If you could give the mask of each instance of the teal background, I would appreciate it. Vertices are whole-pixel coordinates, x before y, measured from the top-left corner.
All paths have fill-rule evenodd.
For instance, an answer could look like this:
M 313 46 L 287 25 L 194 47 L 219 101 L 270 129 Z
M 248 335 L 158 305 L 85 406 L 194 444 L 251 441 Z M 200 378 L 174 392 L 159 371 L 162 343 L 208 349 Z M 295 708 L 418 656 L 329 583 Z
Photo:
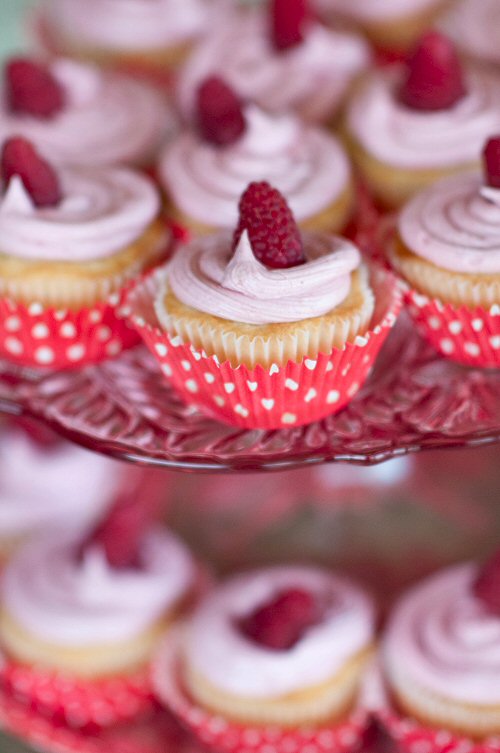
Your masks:
M 22 15 L 31 7 L 35 5 L 34 0 L 0 0 L 0 56 L 4 56 L 12 52 L 17 51 L 26 46 L 27 39 L 23 29 Z

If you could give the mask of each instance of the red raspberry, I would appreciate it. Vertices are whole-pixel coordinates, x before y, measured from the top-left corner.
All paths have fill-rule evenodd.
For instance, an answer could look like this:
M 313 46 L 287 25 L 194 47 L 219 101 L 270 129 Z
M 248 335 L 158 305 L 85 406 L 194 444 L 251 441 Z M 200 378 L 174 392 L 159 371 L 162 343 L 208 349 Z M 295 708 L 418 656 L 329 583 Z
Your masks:
M 246 129 L 246 124 L 243 113 L 243 103 L 236 93 L 220 78 L 215 76 L 207 78 L 200 86 L 197 95 L 197 121 L 198 129 L 203 139 L 217 146 L 226 146 L 235 142 L 242 136 Z
M 242 196 L 239 203 L 239 222 L 233 238 L 233 250 L 235 250 L 243 232 L 247 231 L 255 257 L 268 267 L 277 268 L 286 268 L 299 265 L 305 262 L 305 256 L 301 236 L 289 206 L 283 196 L 266 182 L 250 184 Z
M 51 73 L 48 67 L 25 58 L 15 58 L 8 62 L 5 70 L 6 100 L 10 111 L 14 113 L 23 114 L 43 119 L 50 119 L 63 110 L 65 103 L 65 96 L 63 88 Z
M 495 188 L 500 188 L 500 136 L 497 136 L 490 139 L 486 144 L 483 151 L 483 157 L 485 168 L 485 175 L 488 186 Z
M 22 137 L 15 137 L 8 140 L 4 143 L 1 158 L 1 171 L 4 187 L 8 186 L 12 177 L 16 175 L 20 177 L 26 190 L 37 207 L 49 207 L 58 205 L 62 198 L 58 176 L 51 166 L 37 152 L 31 143 Z
M 454 105 L 465 95 L 466 91 L 462 67 L 454 45 L 447 37 L 434 30 L 424 35 L 409 60 L 407 76 L 399 92 L 400 101 L 404 104 L 413 109 L 424 111 L 436 111 L 450 108 Z
M 273 45 L 277 51 L 281 51 L 286 50 L 303 42 L 305 28 L 309 17 L 308 0 L 272 0 L 271 7 L 271 36 Z
M 481 600 L 489 612 L 494 615 L 500 616 L 500 551 L 497 551 L 481 568 L 473 585 L 473 592 L 476 597 Z

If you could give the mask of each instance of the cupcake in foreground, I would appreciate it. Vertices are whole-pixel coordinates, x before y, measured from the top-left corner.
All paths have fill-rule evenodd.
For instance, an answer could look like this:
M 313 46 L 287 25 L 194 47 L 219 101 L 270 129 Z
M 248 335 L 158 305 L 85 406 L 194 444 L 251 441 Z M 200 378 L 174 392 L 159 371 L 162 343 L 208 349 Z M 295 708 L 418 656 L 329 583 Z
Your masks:
M 453 38 L 459 49 L 464 55 L 473 60 L 491 65 L 497 69 L 500 64 L 500 6 L 496 0 L 456 0 L 450 8 L 449 12 L 444 16 L 440 24 L 444 31 Z
M 3 194 L 0 198 L 0 349 L 8 357 L 26 364 L 64 367 L 98 360 L 116 354 L 136 340 L 119 310 L 125 288 L 133 279 L 164 258 L 169 239 L 165 224 L 160 217 L 160 201 L 156 188 L 149 179 L 126 168 L 54 168 L 40 156 L 30 142 L 18 137 L 4 143 L 1 162 Z
M 360 388 L 380 347 L 396 317 L 400 298 L 394 280 L 380 270 L 370 277 L 357 248 L 344 238 L 317 233 L 301 233 L 285 200 L 277 190 L 264 182 L 250 184 L 239 202 L 240 219 L 234 235 L 223 233 L 195 239 L 178 251 L 166 268 L 130 294 L 132 321 L 162 365 L 162 370 L 188 402 L 227 422 L 252 428 L 276 428 L 307 423 L 339 410 Z
M 13 58 L 5 65 L 0 106 L 0 143 L 14 136 L 22 136 L 34 142 L 45 158 L 65 165 L 100 166 L 124 163 L 147 167 L 152 164 L 160 148 L 174 127 L 174 116 L 160 94 L 149 86 L 122 75 L 66 59 L 56 59 L 47 64 L 27 58 Z
M 408 591 L 396 606 L 388 625 L 382 646 L 382 668 L 387 686 L 393 700 L 393 712 L 417 721 L 422 726 L 482 740 L 500 734 L 500 664 L 498 647 L 500 643 L 500 558 L 498 554 L 482 567 L 474 563 L 459 564 L 437 573 Z M 429 750 L 452 750 L 457 743 L 450 736 L 440 744 L 438 734 L 435 745 L 429 745 Z M 392 722 L 403 738 L 410 730 L 397 720 Z M 413 738 L 416 742 L 416 731 L 413 727 Z
M 237 750 L 237 743 L 229 741 L 239 735 L 241 743 L 273 726 L 273 751 L 285 750 L 286 740 L 306 745 L 304 728 L 308 728 L 310 745 L 323 738 L 327 750 L 344 749 L 339 740 L 344 735 L 354 747 L 358 739 L 353 714 L 363 671 L 373 649 L 375 616 L 372 601 L 359 587 L 339 575 L 316 568 L 302 566 L 278 566 L 234 576 L 218 587 L 202 601 L 181 633 L 175 656 L 172 642 L 161 650 L 153 666 L 153 679 L 157 695 L 207 742 L 217 743 L 217 750 Z M 209 723 L 214 715 L 225 721 L 218 729 Z
M 414 197 L 404 208 L 399 216 L 395 238 L 390 243 L 390 257 L 393 264 L 411 288 L 407 295 L 414 314 L 424 332 L 439 351 L 453 359 L 473 365 L 500 366 L 500 238 L 500 138 L 492 138 L 484 149 L 485 173 L 471 172 L 444 179 Z
M 234 227 L 238 220 L 237 201 L 251 180 L 266 180 L 276 186 L 286 197 L 297 221 L 303 228 L 339 232 L 346 226 L 352 214 L 354 188 L 349 161 L 339 141 L 327 132 L 304 124 L 293 114 L 267 114 L 256 105 L 246 104 L 218 77 L 210 77 L 201 84 L 197 98 L 196 129 L 182 133 L 167 147 L 160 161 L 158 172 L 170 204 L 170 211 L 180 224 L 198 233 L 206 233 Z
M 371 73 L 355 93 L 348 108 L 346 129 L 353 159 L 368 187 L 379 202 L 388 207 L 399 207 L 412 195 L 444 176 L 480 165 L 481 149 L 485 139 L 500 129 L 500 89 L 498 76 L 474 67 L 463 68 L 450 41 L 438 32 L 430 32 L 422 38 L 405 71 L 400 65 Z
M 180 73 L 178 91 L 181 110 L 190 121 L 196 105 L 197 90 L 208 74 L 222 76 L 242 96 L 267 111 L 280 113 L 294 111 L 303 119 L 310 122 L 326 122 L 335 116 L 354 78 L 370 64 L 369 46 L 358 36 L 338 31 L 329 30 L 311 18 L 305 0 L 272 0 L 270 10 L 264 9 L 229 10 L 221 23 L 202 40 Z

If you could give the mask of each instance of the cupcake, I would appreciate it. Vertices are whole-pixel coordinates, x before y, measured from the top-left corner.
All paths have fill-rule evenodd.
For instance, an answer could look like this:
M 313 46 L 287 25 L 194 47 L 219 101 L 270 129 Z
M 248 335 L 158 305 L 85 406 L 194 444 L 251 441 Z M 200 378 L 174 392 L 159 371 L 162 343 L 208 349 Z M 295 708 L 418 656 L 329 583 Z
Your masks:
M 319 233 L 300 233 L 284 197 L 267 183 L 251 183 L 240 200 L 240 220 L 234 235 L 221 233 L 192 240 L 175 255 L 167 267 L 129 295 L 133 322 L 154 354 L 160 359 L 163 371 L 188 402 L 225 421 L 252 428 L 276 428 L 307 423 L 340 409 L 356 393 L 366 376 L 382 342 L 396 318 L 400 298 L 390 277 L 371 276 L 354 244 L 342 238 Z
M 408 299 L 415 317 L 426 335 L 442 353 L 456 360 L 473 365 L 500 366 L 500 228 L 500 137 L 489 140 L 484 152 L 486 167 L 484 176 L 479 172 L 468 172 L 442 180 L 415 196 L 403 209 L 398 219 L 395 237 L 390 240 L 390 259 L 409 286 Z
M 5 65 L 0 106 L 0 143 L 14 136 L 22 136 L 36 144 L 44 157 L 57 163 L 83 167 L 128 164 L 145 167 L 151 165 L 167 136 L 173 131 L 174 117 L 161 95 L 151 87 L 123 75 L 66 59 L 58 59 L 46 64 L 25 58 L 13 58 Z
M 443 29 L 455 42 L 462 53 L 467 57 L 473 60 L 494 66 L 497 70 L 500 63 L 500 6 L 496 0 L 456 0 L 442 20 L 440 24 Z
M 413 194 L 444 176 L 479 166 L 483 141 L 500 128 L 500 90 L 498 77 L 472 66 L 462 69 L 450 40 L 433 31 L 422 38 L 406 70 L 399 66 L 379 70 L 368 76 L 355 93 L 349 106 L 346 121 L 347 136 L 354 161 L 362 177 L 377 200 L 386 207 L 399 207 Z
M 0 199 L 0 351 L 8 357 L 25 364 L 65 367 L 95 361 L 119 352 L 136 341 L 121 312 L 120 305 L 124 291 L 131 281 L 163 258 L 168 244 L 168 231 L 159 216 L 160 201 L 155 187 L 149 179 L 128 169 L 115 167 L 90 168 L 62 167 L 56 170 L 38 154 L 31 143 L 17 136 L 4 143 L 1 162 L 4 192 Z
M 311 122 L 328 121 L 335 116 L 353 80 L 371 62 L 368 45 L 356 35 L 330 30 L 308 17 L 305 0 L 273 0 L 269 9 L 248 8 L 239 12 L 229 10 L 221 23 L 202 40 L 180 73 L 178 91 L 181 110 L 187 118 L 191 119 L 195 110 L 198 88 L 207 75 L 223 76 L 229 85 L 243 97 L 269 112 L 295 111 L 302 119 Z
M 443 741 L 443 731 L 480 740 L 500 734 L 500 665 L 497 647 L 500 634 L 500 601 L 499 596 L 500 558 L 498 554 L 482 568 L 474 563 L 460 564 L 441 571 L 413 587 L 398 602 L 389 621 L 383 641 L 381 661 L 385 680 L 392 699 L 394 712 L 402 718 L 412 717 L 421 727 L 442 730 L 428 750 L 452 750 L 459 741 L 445 735 Z M 401 722 L 394 725 L 402 736 L 408 735 L 410 727 Z M 418 730 L 412 729 L 415 743 Z
M 203 81 L 198 94 L 196 129 L 179 134 L 166 149 L 160 161 L 158 172 L 174 217 L 181 225 L 201 234 L 234 227 L 238 221 L 237 201 L 251 180 L 267 180 L 277 187 L 286 197 L 299 224 L 304 228 L 337 232 L 345 227 L 352 213 L 354 190 L 349 161 L 338 140 L 320 128 L 304 124 L 293 114 L 268 114 L 256 105 L 243 103 L 233 91 L 220 79 L 213 77 Z
M 277 566 L 234 576 L 218 587 L 199 604 L 180 637 L 177 654 L 172 662 L 172 642 L 161 650 L 154 664 L 153 680 L 158 696 L 207 742 L 216 743 L 206 735 L 219 736 L 217 750 L 234 750 L 229 741 L 238 735 L 243 742 L 273 726 L 273 750 L 282 751 L 286 739 L 306 745 L 300 734 L 308 727 L 312 747 L 323 736 L 327 750 L 335 750 L 336 732 L 350 724 L 363 671 L 372 652 L 374 639 L 374 609 L 371 600 L 360 588 L 341 576 L 316 568 L 301 566 Z M 177 673 L 177 681 L 185 698 L 183 707 L 171 690 L 172 672 Z M 209 722 L 215 717 L 223 722 L 217 727 Z M 351 741 L 353 748 L 357 740 L 351 727 Z M 183 715 L 189 703 L 192 713 Z

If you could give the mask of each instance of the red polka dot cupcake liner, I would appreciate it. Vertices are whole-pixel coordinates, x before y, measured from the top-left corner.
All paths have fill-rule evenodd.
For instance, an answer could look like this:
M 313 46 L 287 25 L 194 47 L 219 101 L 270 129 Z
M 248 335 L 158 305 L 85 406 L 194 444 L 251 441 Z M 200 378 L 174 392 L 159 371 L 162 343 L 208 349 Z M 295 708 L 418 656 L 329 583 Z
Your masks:
M 481 307 L 469 308 L 464 306 L 459 307 L 430 298 L 413 290 L 407 290 L 406 295 L 407 305 L 421 333 L 437 351 L 447 358 L 468 366 L 488 368 L 500 368 L 500 305 L 494 304 L 489 310 Z
M 159 327 L 153 305 L 164 272 L 159 270 L 143 279 L 130 293 L 127 300 L 132 310 L 131 321 L 158 362 L 163 373 L 180 394 L 186 403 L 192 404 L 213 418 L 242 428 L 281 429 L 307 424 L 339 411 L 351 400 L 365 382 L 381 347 L 396 321 L 401 305 L 402 297 L 400 285 L 392 274 L 374 265 L 371 270 L 371 282 L 375 292 L 377 302 L 371 329 L 341 349 L 335 349 L 314 359 L 306 358 L 300 363 L 288 362 L 285 367 L 273 363 L 268 369 L 258 366 L 252 369 L 242 365 L 234 369 L 229 362 L 222 363 L 215 357 L 198 350 L 178 337 L 171 337 Z
M 360 749 L 366 724 L 367 716 L 363 711 L 353 713 L 349 719 L 332 727 L 288 729 L 276 727 L 256 727 L 234 723 L 205 710 L 193 702 L 183 687 L 181 677 L 178 655 L 178 642 L 169 639 L 161 647 L 153 664 L 152 672 L 154 688 L 159 699 L 200 742 L 218 753 L 349 753 L 356 749 Z
M 74 677 L 61 672 L 17 664 L 5 659 L 0 671 L 0 683 L 5 694 L 17 702 L 54 721 L 75 729 L 95 730 L 144 716 L 156 708 L 147 667 L 129 675 L 119 675 L 93 681 Z
M 0 355 L 21 366 L 34 367 L 48 367 L 54 369 L 70 369 L 96 363 L 119 355 L 122 351 L 139 343 L 139 337 L 128 321 L 129 310 L 125 303 L 126 289 L 119 293 L 111 295 L 107 301 L 77 311 L 49 309 L 35 302 L 28 306 L 0 297 Z

